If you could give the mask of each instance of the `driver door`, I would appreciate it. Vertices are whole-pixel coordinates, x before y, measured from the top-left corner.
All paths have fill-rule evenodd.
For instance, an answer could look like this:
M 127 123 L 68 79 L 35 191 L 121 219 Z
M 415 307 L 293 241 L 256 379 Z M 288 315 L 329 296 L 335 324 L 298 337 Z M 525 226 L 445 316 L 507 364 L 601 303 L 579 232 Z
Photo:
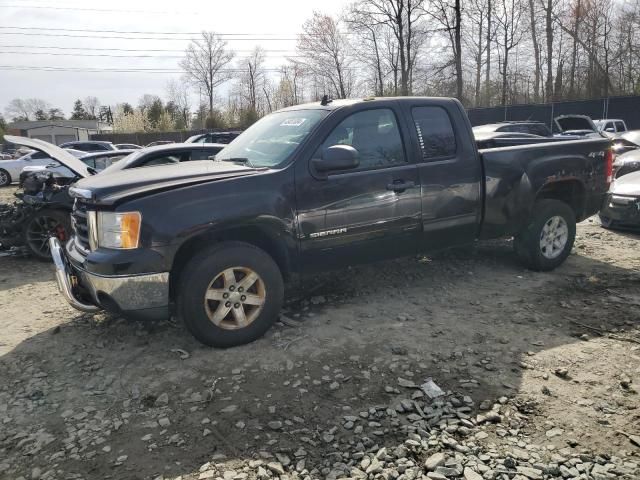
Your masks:
M 296 173 L 297 224 L 303 270 L 310 271 L 365 262 L 407 254 L 417 250 L 421 228 L 421 204 L 419 179 L 416 166 L 408 161 L 410 157 L 405 150 L 398 117 L 393 104 L 384 108 L 354 109 L 338 121 L 308 162 L 298 162 L 299 169 L 307 169 Z M 359 152 L 359 166 L 349 170 L 320 174 L 314 170 L 312 159 L 321 158 L 323 150 L 335 145 L 350 145 Z

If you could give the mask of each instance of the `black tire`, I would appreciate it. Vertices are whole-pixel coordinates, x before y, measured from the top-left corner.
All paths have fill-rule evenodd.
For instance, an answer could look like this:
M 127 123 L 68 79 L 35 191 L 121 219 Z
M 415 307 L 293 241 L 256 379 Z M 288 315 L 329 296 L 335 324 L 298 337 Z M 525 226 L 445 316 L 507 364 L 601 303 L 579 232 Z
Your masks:
M 548 271 L 554 269 L 563 263 L 569 255 L 573 247 L 576 231 L 576 219 L 575 214 L 571 207 L 562 201 L 547 199 L 536 201 L 533 208 L 533 216 L 530 223 L 525 230 L 514 238 L 514 248 L 521 261 L 529 268 L 536 271 Z M 548 248 L 543 249 L 541 242 L 545 225 L 555 217 L 561 217 L 567 227 L 566 240 L 561 250 L 559 250 L 553 258 L 549 258 L 550 253 L 545 254 Z
M 8 186 L 10 185 L 12 181 L 11 176 L 6 170 L 2 169 L 0 169 L 0 187 Z
M 261 249 L 242 242 L 224 242 L 197 253 L 186 265 L 181 276 L 178 292 L 178 313 L 187 328 L 197 340 L 208 346 L 226 348 L 249 343 L 261 337 L 277 319 L 283 302 L 284 286 L 282 275 L 275 261 Z M 233 329 L 226 328 L 216 325 L 210 317 L 211 313 L 223 304 L 215 300 L 205 300 L 205 295 L 214 280 L 225 271 L 234 267 L 239 267 L 249 269 L 257 274 L 263 286 L 264 303 L 256 317 L 246 326 Z M 234 321 L 235 314 L 234 310 L 229 310 L 230 319 Z M 246 309 L 254 309 L 249 304 Z M 245 312 L 243 304 L 242 308 L 243 316 Z M 242 277 L 237 283 L 242 282 Z
M 23 235 L 24 243 L 31 255 L 40 260 L 45 261 L 50 261 L 51 257 L 48 240 L 49 236 L 56 236 L 63 245 L 67 242 L 71 234 L 71 224 L 69 212 L 62 210 L 43 209 L 37 212 L 28 219 L 23 228 Z

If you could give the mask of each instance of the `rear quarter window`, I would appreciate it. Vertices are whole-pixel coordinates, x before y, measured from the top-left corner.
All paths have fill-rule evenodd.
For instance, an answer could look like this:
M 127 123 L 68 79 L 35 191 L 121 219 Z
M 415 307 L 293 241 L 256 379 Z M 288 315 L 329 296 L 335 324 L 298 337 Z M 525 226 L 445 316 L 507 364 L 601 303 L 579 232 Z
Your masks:
M 455 156 L 457 149 L 456 138 L 451 120 L 445 109 L 435 106 L 430 106 L 426 107 L 416 107 L 412 108 L 412 116 L 417 133 L 424 161 L 433 161 L 450 157 Z

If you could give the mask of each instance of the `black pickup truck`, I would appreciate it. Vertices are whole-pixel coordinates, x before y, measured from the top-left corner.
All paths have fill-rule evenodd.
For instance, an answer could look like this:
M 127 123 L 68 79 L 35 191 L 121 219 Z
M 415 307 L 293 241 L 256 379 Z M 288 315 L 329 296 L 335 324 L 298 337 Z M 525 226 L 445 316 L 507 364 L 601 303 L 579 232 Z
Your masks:
M 76 199 L 72 217 L 75 234 L 65 247 L 55 238 L 50 241 L 61 291 L 73 306 L 84 311 L 103 309 L 127 316 L 154 317 L 178 314 L 196 338 L 210 346 L 227 347 L 249 342 L 261 336 L 277 318 L 284 297 L 284 283 L 290 275 L 468 244 L 480 239 L 514 236 L 515 251 L 530 269 L 547 271 L 560 265 L 571 252 L 577 222 L 599 211 L 611 179 L 612 156 L 607 138 L 477 150 L 467 115 L 458 100 L 438 98 L 384 98 L 314 103 L 283 109 L 259 120 L 210 161 L 132 169 L 83 179 L 69 190 Z

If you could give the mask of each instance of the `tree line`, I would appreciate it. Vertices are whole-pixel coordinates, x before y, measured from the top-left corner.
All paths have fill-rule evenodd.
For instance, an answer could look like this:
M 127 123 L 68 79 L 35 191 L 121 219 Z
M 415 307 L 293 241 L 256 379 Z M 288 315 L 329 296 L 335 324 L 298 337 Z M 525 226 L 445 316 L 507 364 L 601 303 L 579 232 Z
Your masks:
M 297 39 L 296 53 L 277 67 L 266 67 L 266 51 L 258 45 L 247 57 L 239 58 L 220 35 L 206 31 L 189 44 L 179 65 L 185 73 L 182 78 L 168 82 L 164 97 L 144 94 L 136 106 L 124 102 L 112 107 L 101 106 L 94 96 L 79 100 L 73 106 L 71 118 L 107 118 L 118 132 L 247 126 L 263 115 L 277 109 L 319 99 L 326 94 L 333 98 L 412 95 L 451 96 L 460 99 L 466 107 L 546 102 L 640 93 L 640 0 L 355 0 L 337 17 L 316 11 L 303 25 Z M 62 112 L 39 99 L 16 99 L 4 110 L 9 118 L 57 118 Z

